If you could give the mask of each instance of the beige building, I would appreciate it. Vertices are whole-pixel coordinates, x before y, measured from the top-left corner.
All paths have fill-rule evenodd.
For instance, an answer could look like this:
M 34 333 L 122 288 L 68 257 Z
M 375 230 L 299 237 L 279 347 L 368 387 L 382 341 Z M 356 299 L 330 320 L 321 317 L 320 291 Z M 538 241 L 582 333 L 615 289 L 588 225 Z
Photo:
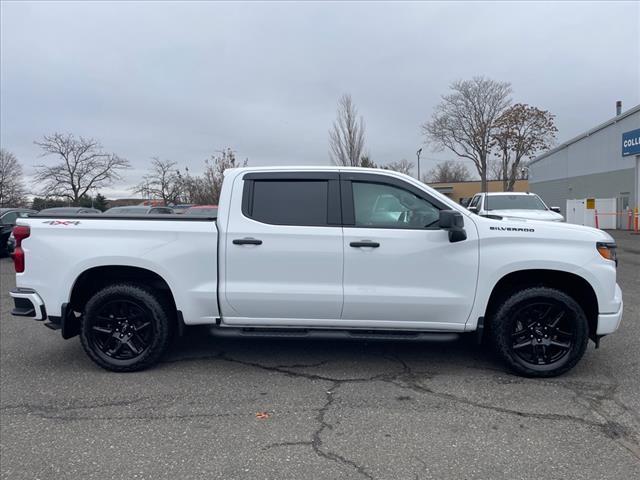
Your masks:
M 438 183 L 428 183 L 429 186 L 446 195 L 457 202 L 462 204 L 467 201 L 477 193 L 481 193 L 481 183 L 479 179 L 474 181 Z M 502 180 L 493 180 L 488 182 L 488 192 L 503 192 L 503 184 Z M 525 192 L 529 191 L 529 184 L 528 180 L 517 180 L 514 186 L 514 191 L 519 192 Z

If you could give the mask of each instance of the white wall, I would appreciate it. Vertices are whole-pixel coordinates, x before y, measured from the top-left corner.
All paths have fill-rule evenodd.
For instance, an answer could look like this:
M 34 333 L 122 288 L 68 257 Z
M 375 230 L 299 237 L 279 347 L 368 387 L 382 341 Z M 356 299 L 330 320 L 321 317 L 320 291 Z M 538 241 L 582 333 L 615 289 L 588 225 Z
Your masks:
M 530 165 L 530 183 L 540 182 L 619 170 L 635 168 L 635 160 L 633 156 L 622 157 L 622 133 L 638 128 L 640 124 L 640 110 L 626 117 L 573 143 L 566 147 Z

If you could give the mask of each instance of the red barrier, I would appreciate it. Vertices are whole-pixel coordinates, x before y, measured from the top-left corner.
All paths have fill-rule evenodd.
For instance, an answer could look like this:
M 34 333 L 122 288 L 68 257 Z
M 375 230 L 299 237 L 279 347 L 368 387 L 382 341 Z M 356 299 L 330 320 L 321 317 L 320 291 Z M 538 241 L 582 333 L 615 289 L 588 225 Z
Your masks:
M 597 209 L 595 209 L 595 228 L 599 228 L 598 213 Z

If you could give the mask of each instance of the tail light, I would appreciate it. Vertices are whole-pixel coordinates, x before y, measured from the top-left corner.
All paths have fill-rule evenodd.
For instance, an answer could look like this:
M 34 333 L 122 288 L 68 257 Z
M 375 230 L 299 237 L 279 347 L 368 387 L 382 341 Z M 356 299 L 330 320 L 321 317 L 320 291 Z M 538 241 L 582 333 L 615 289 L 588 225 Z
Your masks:
M 13 256 L 15 272 L 20 273 L 24 272 L 25 266 L 25 256 L 24 251 L 22 248 L 22 241 L 30 236 L 30 227 L 28 226 L 18 225 L 13 228 L 13 233 L 16 243 L 16 244 Z

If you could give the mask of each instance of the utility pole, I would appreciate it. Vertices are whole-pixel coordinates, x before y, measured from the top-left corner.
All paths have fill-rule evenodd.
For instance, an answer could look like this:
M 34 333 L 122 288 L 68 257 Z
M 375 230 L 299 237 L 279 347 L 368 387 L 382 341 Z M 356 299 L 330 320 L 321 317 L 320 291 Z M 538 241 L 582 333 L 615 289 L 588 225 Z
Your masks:
M 420 158 L 422 151 L 422 147 L 418 149 L 416 153 L 417 157 L 417 176 L 419 181 L 421 181 L 420 174 Z

